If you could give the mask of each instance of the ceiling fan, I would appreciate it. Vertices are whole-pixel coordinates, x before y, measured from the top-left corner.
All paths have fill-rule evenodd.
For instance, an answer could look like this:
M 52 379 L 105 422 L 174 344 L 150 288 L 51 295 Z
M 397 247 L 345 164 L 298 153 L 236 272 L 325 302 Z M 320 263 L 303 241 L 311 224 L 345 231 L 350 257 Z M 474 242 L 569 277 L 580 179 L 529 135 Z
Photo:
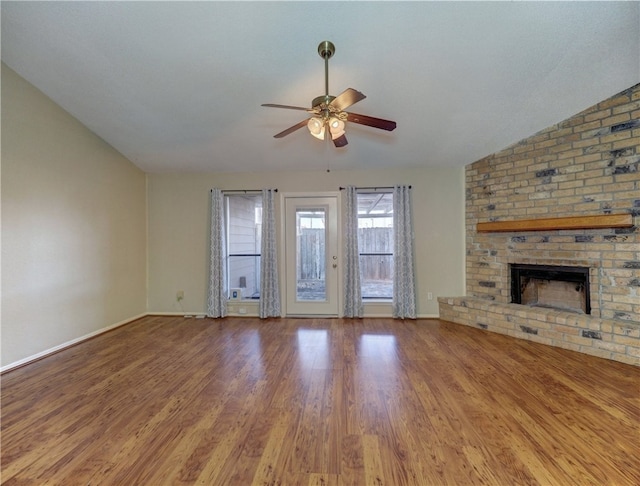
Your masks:
M 275 135 L 274 138 L 281 138 L 301 128 L 306 125 L 313 136 L 322 140 L 329 136 L 336 147 L 344 147 L 348 143 L 345 134 L 345 122 L 351 122 L 389 131 L 396 129 L 396 122 L 343 111 L 348 107 L 366 98 L 364 94 L 349 87 L 336 97 L 329 95 L 328 78 L 328 62 L 335 52 L 335 45 L 329 41 L 322 41 L 318 47 L 318 54 L 325 60 L 325 95 L 319 96 L 312 100 L 310 108 L 276 104 L 262 104 L 261 106 L 305 111 L 313 115 L 310 119 L 306 119 L 287 129 Z

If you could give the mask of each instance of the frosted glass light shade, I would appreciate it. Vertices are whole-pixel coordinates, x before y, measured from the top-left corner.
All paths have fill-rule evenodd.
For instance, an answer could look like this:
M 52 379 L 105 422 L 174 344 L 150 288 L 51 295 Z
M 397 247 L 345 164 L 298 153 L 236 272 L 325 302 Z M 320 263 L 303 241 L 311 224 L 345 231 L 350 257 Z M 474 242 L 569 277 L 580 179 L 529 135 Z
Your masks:
M 345 123 L 341 120 L 337 118 L 331 118 L 329 121 L 329 126 L 331 134 L 333 140 L 341 136 L 345 133 Z
M 310 133 L 315 137 L 321 140 L 324 140 L 324 134 L 325 132 L 324 123 L 322 119 L 315 117 L 309 118 L 309 120 L 307 125 Z

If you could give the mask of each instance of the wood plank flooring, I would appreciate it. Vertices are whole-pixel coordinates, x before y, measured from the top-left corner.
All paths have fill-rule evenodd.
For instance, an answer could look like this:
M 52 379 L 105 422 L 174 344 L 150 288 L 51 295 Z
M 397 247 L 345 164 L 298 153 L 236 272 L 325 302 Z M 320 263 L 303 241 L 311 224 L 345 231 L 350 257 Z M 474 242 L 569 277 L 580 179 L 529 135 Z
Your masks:
M 230 318 L 222 320 L 147 317 L 2 376 L 2 484 L 11 485 L 411 485 L 640 485 L 640 368 L 436 320 L 403 321 L 387 319 L 274 319 Z

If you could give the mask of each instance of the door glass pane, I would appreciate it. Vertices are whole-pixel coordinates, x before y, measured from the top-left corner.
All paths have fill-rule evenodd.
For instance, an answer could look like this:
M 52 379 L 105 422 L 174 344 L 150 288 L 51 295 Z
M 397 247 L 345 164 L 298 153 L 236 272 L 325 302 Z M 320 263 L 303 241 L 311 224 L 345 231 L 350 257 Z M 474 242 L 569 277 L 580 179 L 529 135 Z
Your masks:
M 326 210 L 322 208 L 298 208 L 296 212 L 296 252 L 296 297 L 298 301 L 327 301 L 325 275 L 326 261 L 325 257 L 326 223 Z

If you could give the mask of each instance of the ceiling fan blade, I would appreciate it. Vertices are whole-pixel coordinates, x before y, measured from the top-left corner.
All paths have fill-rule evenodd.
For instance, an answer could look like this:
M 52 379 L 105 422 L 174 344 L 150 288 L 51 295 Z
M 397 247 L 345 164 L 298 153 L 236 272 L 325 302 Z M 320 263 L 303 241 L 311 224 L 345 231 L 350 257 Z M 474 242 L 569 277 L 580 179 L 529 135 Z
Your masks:
M 308 108 L 294 106 L 275 104 L 263 104 L 260 106 L 266 107 L 270 107 L 288 109 L 305 111 L 309 112 L 313 112 L 314 111 Z
M 346 146 L 348 143 L 348 142 L 345 135 L 344 134 L 340 136 L 333 140 L 334 145 L 338 148 Z
M 305 119 L 297 124 L 275 135 L 274 134 L 274 138 L 281 138 L 307 125 L 309 120 Z
M 347 120 L 354 123 L 361 124 L 389 131 L 393 131 L 396 127 L 396 122 L 368 116 L 352 113 L 347 113 Z
M 351 88 L 348 88 L 336 97 L 329 105 L 333 108 L 339 111 L 342 111 L 348 107 L 366 98 L 364 94 L 358 91 Z

